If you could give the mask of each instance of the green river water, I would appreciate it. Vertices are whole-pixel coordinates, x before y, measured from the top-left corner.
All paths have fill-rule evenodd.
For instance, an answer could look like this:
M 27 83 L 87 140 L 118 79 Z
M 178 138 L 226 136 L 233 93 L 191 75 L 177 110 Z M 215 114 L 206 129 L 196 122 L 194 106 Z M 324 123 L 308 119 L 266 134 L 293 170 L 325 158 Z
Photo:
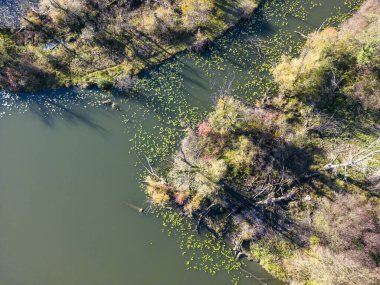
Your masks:
M 201 55 L 181 54 L 142 76 L 126 96 L 114 99 L 122 106 L 119 112 L 98 104 L 96 100 L 110 94 L 92 91 L 64 90 L 24 96 L 1 93 L 0 122 L 0 285 L 217 285 L 231 284 L 232 275 L 224 271 L 212 275 L 186 265 L 189 258 L 203 255 L 200 250 L 184 254 L 179 246 L 183 236 L 195 234 L 192 230 L 181 235 L 174 233 L 169 237 L 167 231 L 163 231 L 162 220 L 153 214 L 142 215 L 126 204 L 132 203 L 143 207 L 146 199 L 140 185 L 146 155 L 153 164 L 169 156 L 184 133 L 183 125 L 195 125 L 211 109 L 218 89 L 229 85 L 232 93 L 249 101 L 276 87 L 268 83 L 268 71 L 282 53 L 295 53 L 304 40 L 293 31 L 297 30 L 305 33 L 315 30 L 329 17 L 332 24 L 342 21 L 341 15 L 350 10 L 357 1 L 330 0 L 312 1 L 271 0 L 261 7 L 255 16 L 239 25 L 217 41 L 210 50 Z M 272 278 L 255 262 L 246 262 L 246 269 L 255 275 L 266 279 L 265 283 L 271 285 L 282 284 Z M 245 278 L 246 274 L 234 273 L 240 276 L 240 284 L 263 284 L 253 278 Z M 210 265 L 223 261 L 218 256 Z

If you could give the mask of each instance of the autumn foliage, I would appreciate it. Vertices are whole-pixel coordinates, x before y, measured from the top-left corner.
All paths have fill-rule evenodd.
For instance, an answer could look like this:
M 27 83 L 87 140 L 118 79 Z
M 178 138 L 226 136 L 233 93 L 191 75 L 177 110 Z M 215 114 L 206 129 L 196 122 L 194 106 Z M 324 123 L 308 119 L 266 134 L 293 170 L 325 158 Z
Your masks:
M 301 97 L 307 96 L 316 99 L 331 96 L 337 93 L 341 93 L 360 104 L 366 109 L 376 110 L 380 109 L 380 88 L 379 77 L 380 55 L 380 16 L 380 7 L 377 1 L 373 0 L 366 2 L 356 14 L 341 26 L 339 30 L 329 27 L 310 35 L 300 56 L 296 58 L 290 58 L 285 55 L 274 70 L 274 78 L 279 84 L 281 93 L 294 94 Z
M 155 195 L 163 195 L 161 184 L 171 191 L 164 191 L 167 205 L 172 205 L 197 222 L 197 228 L 204 226 L 216 235 L 231 241 L 238 256 L 242 252 L 252 258 L 259 259 L 264 268 L 277 277 L 291 284 L 346 285 L 371 285 L 380 284 L 380 201 L 378 196 L 380 155 L 378 128 L 380 101 L 380 32 L 380 3 L 375 0 L 368 0 L 354 16 L 339 28 L 325 28 L 310 35 L 300 56 L 295 58 L 284 57 L 274 70 L 274 77 L 279 85 L 279 93 L 251 104 L 235 98 L 226 91 L 218 98 L 214 110 L 193 130 L 189 130 L 172 160 L 172 164 L 164 172 L 159 187 L 155 187 L 156 180 L 148 186 L 151 202 L 156 203 Z M 341 167 L 329 168 L 324 166 L 334 164 Z

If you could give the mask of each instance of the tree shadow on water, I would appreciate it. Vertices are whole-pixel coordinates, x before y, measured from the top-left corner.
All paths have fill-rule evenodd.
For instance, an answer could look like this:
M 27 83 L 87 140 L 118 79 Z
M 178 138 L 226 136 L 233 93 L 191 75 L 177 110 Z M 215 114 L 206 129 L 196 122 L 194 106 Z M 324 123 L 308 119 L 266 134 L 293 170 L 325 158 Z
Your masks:
M 24 103 L 29 111 L 38 117 L 45 124 L 50 127 L 54 127 L 55 123 L 55 120 L 60 118 L 69 123 L 77 125 L 82 124 L 96 131 L 104 137 L 108 135 L 109 131 L 93 119 L 89 113 L 95 109 L 84 107 L 93 99 L 89 98 L 82 98 L 76 94 L 74 90 L 63 90 L 59 91 L 54 91 L 45 93 L 33 94 L 21 94 L 17 95 L 17 100 L 13 100 L 15 105 Z

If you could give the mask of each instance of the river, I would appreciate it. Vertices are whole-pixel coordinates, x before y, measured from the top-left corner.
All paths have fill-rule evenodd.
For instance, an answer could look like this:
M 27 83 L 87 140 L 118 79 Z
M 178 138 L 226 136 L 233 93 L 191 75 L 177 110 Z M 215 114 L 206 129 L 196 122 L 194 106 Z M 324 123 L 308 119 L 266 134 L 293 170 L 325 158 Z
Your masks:
M 0 123 L 0 285 L 185 285 L 217 285 L 231 284 L 231 276 L 224 272 L 213 275 L 198 270 L 186 269 L 187 256 L 179 248 L 179 238 L 175 233 L 169 237 L 167 231 L 163 231 L 162 221 L 153 214 L 142 215 L 128 204 L 143 206 L 146 199 L 140 185 L 143 165 L 147 166 L 145 154 L 153 164 L 169 156 L 182 136 L 184 125 L 195 125 L 211 108 L 217 91 L 222 87 L 229 88 L 233 94 L 249 101 L 272 89 L 268 71 L 282 52 L 295 53 L 304 40 L 293 31 L 309 32 L 317 29 L 327 18 L 345 13 L 355 1 L 332 0 L 310 1 L 271 0 L 259 10 L 257 14 L 226 34 L 208 51 L 201 55 L 185 53 L 179 55 L 141 76 L 127 96 L 114 99 L 120 106 L 120 112 L 96 103 L 98 99 L 110 94 L 95 91 L 63 90 L 31 95 L 12 95 L 1 92 Z M 246 269 L 256 276 L 265 278 L 268 285 L 282 284 L 269 276 L 256 262 L 247 262 Z M 261 284 L 256 279 L 242 277 L 240 284 Z M 339 22 L 343 17 L 334 17 L 330 23 Z

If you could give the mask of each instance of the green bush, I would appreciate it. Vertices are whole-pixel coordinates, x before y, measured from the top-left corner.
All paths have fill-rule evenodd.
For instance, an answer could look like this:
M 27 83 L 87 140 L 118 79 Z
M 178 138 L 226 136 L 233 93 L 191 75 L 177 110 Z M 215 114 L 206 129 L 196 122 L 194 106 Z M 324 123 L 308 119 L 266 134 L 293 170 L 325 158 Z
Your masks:
M 380 106 L 380 89 L 378 84 L 380 65 L 380 51 L 379 8 L 375 1 L 368 1 L 363 8 L 338 30 L 331 28 L 327 28 L 322 31 L 310 35 L 300 56 L 296 58 L 283 57 L 280 63 L 275 67 L 273 72 L 275 80 L 279 85 L 280 91 L 285 94 L 295 95 L 301 98 L 311 98 L 321 100 L 339 93 L 361 104 L 367 109 L 378 110 Z
M 232 170 L 232 172 L 235 176 L 239 174 L 243 174 L 247 175 L 250 174 L 250 167 L 253 161 L 255 155 L 257 151 L 251 140 L 250 140 L 245 136 L 239 136 L 236 141 L 233 142 L 231 149 L 227 149 L 224 153 L 224 158 L 225 160 Z

